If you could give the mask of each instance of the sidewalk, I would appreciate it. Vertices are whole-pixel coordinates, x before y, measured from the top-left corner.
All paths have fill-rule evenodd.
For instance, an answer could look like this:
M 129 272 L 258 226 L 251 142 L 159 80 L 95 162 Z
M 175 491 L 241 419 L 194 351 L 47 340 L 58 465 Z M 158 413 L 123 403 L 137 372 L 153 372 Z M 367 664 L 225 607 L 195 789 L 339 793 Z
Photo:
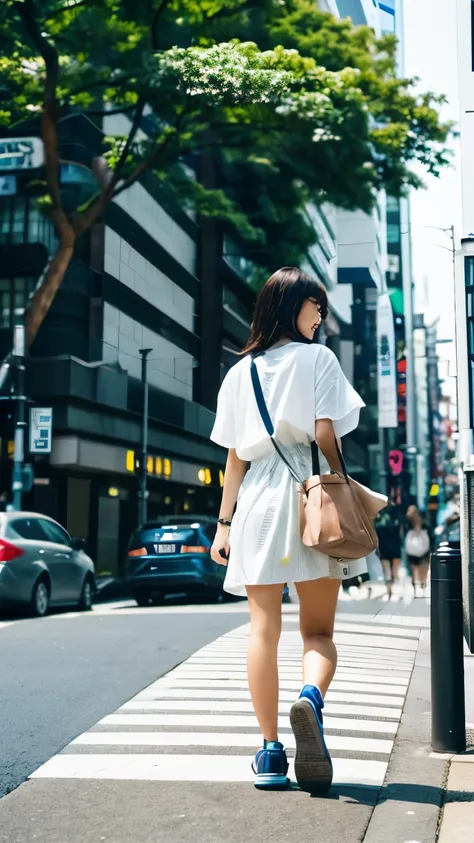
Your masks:
M 339 651 L 339 667 L 325 706 L 325 729 L 334 764 L 334 784 L 327 798 L 312 798 L 294 786 L 286 793 L 259 793 L 253 788 L 250 762 L 260 739 L 246 684 L 245 659 L 248 625 L 241 626 L 205 647 L 96 724 L 40 768 L 28 782 L 0 801 L 0 843 L 183 843 L 191 838 L 196 843 L 246 843 L 257 837 L 277 843 L 300 843 L 305 839 L 320 839 L 327 843 L 435 843 L 449 760 L 432 754 L 429 745 L 429 606 L 424 600 L 383 602 L 382 598 L 342 600 L 339 605 L 335 638 Z M 280 733 L 292 756 L 293 742 L 288 720 L 288 710 L 300 687 L 300 653 L 297 606 L 285 606 L 280 659 L 281 670 Z M 445 807 L 442 834 L 448 833 L 449 815 L 458 804 L 451 800 Z M 441 843 L 473 841 L 472 821 L 468 837 L 440 837 Z M 453 779 L 453 795 L 459 799 L 459 781 Z
M 467 736 L 468 750 L 463 756 L 449 756 L 449 770 L 445 802 L 441 819 L 439 843 L 471 843 L 474 839 L 474 656 L 465 647 L 465 677 Z

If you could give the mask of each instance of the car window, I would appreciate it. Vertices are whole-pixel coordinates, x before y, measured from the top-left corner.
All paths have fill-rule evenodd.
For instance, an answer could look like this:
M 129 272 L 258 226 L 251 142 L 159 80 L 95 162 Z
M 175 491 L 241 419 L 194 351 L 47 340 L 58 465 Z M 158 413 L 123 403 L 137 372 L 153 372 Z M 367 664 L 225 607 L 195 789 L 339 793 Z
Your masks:
M 6 538 L 15 536 L 15 535 L 28 540 L 45 541 L 49 541 L 46 533 L 42 527 L 43 519 L 31 518 L 23 517 L 25 518 L 17 518 L 9 521 L 5 532 L 6 534 Z
M 41 520 L 41 524 L 47 536 L 48 541 L 69 546 L 71 546 L 71 540 L 68 532 L 54 522 L 45 520 Z

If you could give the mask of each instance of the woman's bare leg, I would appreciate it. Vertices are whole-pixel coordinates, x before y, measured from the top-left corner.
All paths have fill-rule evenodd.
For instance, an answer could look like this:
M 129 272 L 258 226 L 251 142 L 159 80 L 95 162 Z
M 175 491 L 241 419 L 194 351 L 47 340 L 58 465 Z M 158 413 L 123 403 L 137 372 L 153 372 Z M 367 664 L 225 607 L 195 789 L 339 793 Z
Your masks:
M 429 568 L 429 557 L 422 560 L 418 566 L 418 580 L 423 589 L 426 587 L 427 580 Z
M 386 559 L 382 559 L 382 563 L 387 591 L 388 597 L 391 598 L 392 594 L 393 577 L 392 570 L 392 565 L 390 560 Z
M 296 584 L 300 605 L 300 629 L 303 641 L 303 684 L 316 685 L 324 697 L 333 678 L 337 664 L 337 651 L 333 641 L 334 624 L 337 602 L 341 581 L 333 579 L 322 578 L 317 580 L 301 582 Z
M 278 741 L 278 700 L 279 696 L 277 655 L 281 629 L 281 612 L 283 584 L 260 586 L 247 586 L 247 591 L 250 614 L 250 637 L 248 651 L 248 679 L 250 692 L 255 712 L 263 737 L 268 741 Z

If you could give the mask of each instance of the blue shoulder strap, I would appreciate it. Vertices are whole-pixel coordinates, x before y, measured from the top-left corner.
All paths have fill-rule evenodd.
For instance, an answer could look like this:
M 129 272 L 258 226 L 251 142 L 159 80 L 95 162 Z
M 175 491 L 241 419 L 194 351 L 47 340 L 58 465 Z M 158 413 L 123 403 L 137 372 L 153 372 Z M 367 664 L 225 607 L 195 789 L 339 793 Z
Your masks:
M 287 467 L 290 473 L 298 483 L 302 482 L 274 439 L 275 430 L 266 404 L 257 368 L 254 357 L 251 357 L 251 377 L 257 406 L 264 425 L 274 448 Z M 320 475 L 320 466 L 318 448 L 316 442 L 312 442 L 311 445 L 313 475 Z
M 251 357 L 251 377 L 257 406 L 266 430 L 271 439 L 272 445 L 288 468 L 291 474 L 297 482 L 301 482 L 274 439 L 275 430 L 266 404 L 254 356 Z M 311 445 L 313 475 L 320 475 L 320 468 L 319 451 L 316 442 L 312 440 Z M 338 443 L 337 437 L 335 435 L 335 447 L 346 482 L 349 483 L 349 478 L 345 462 Z
M 266 430 L 270 437 L 273 437 L 274 433 L 274 427 L 269 414 L 264 397 L 262 388 L 255 361 L 252 357 L 251 364 L 251 377 L 256 400 L 259 411 Z

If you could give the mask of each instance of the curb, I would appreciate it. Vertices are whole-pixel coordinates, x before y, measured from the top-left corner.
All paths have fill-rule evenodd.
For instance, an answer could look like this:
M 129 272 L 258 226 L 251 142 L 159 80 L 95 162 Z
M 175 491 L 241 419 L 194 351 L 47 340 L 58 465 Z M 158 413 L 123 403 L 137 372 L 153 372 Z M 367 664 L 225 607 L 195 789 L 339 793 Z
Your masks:
M 422 630 L 420 640 L 401 721 L 388 767 L 386 777 L 364 837 L 364 843 L 435 843 L 439 830 L 440 813 L 445 797 L 449 761 L 444 755 L 439 758 L 432 754 L 430 743 L 430 675 L 429 630 Z

